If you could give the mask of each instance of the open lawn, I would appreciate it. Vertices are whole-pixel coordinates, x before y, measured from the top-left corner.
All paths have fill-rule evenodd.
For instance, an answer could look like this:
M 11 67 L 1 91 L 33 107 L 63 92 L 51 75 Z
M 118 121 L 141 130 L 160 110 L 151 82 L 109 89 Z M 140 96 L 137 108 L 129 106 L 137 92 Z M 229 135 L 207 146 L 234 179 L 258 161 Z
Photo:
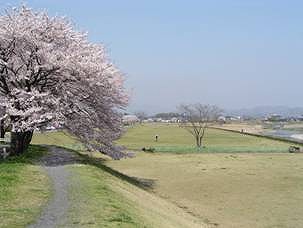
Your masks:
M 0 227 L 23 227 L 32 222 L 38 217 L 43 207 L 46 203 L 51 194 L 51 186 L 45 173 L 39 166 L 35 165 L 35 160 L 47 152 L 44 148 L 37 146 L 31 146 L 26 154 L 19 157 L 12 157 L 4 161 L 0 161 Z
M 106 164 L 113 168 L 130 176 L 146 179 L 153 180 L 154 184 L 153 193 L 177 205 L 184 210 L 207 223 L 222 227 L 301 227 L 303 223 L 303 154 L 271 153 L 269 149 L 264 153 L 232 153 L 231 149 L 236 147 L 255 148 L 259 146 L 271 148 L 288 148 L 287 143 L 215 130 L 209 130 L 206 140 L 206 146 L 230 147 L 230 153 L 187 153 L 183 154 L 163 153 L 151 153 L 137 152 L 137 157 L 118 161 L 108 160 Z M 130 128 L 126 135 L 120 140 L 121 144 L 126 145 L 132 149 L 139 149 L 143 146 L 169 146 L 182 147 L 191 142 L 190 138 L 179 128 L 163 125 L 148 125 Z M 153 135 L 160 134 L 160 141 L 157 143 L 153 141 Z
M 189 152 L 226 152 L 230 153 L 241 152 L 288 152 L 290 144 L 288 143 L 272 140 L 260 137 L 256 137 L 245 135 L 238 133 L 233 133 L 215 129 L 207 129 L 204 144 L 205 148 L 199 151 L 195 148 L 195 142 L 193 137 L 186 130 L 182 129 L 175 125 L 169 124 L 166 125 L 162 124 L 146 124 L 128 128 L 127 134 L 124 135 L 119 141 L 120 144 L 125 146 L 131 150 L 140 150 L 144 147 L 153 147 L 159 152 L 187 153 Z M 157 143 L 155 140 L 155 135 L 159 135 L 159 139 Z
M 212 148 L 198 152 L 193 150 L 188 153 L 183 149 L 194 148 L 187 145 L 193 143 L 192 138 L 184 130 L 172 125 L 141 125 L 129 129 L 123 138 L 118 141 L 132 150 L 136 150 L 137 157 L 133 158 L 114 161 L 96 153 L 91 154 L 86 163 L 82 164 L 69 165 L 69 169 L 73 171 L 71 192 L 72 206 L 68 216 L 67 225 L 80 226 L 85 224 L 91 227 L 153 227 L 205 227 L 204 223 L 217 227 L 290 227 L 300 227 L 303 223 L 303 155 L 285 153 L 290 144 L 283 142 L 218 130 L 209 130 L 206 136 L 206 148 Z M 35 135 L 34 143 L 45 143 L 65 146 L 71 148 L 80 148 L 79 143 L 61 132 L 53 132 L 41 135 Z M 155 147 L 159 153 L 146 153 L 140 151 L 142 147 Z M 146 190 L 141 189 L 138 183 L 148 184 Z M 159 142 L 154 141 L 154 134 L 159 134 Z M 173 150 L 178 148 L 177 153 Z
M 117 161 L 107 161 L 109 166 L 128 175 L 151 180 L 155 182 L 153 191 L 158 195 L 174 203 L 189 213 L 212 224 L 218 224 L 222 227 L 300 227 L 303 223 L 303 156 L 298 154 L 184 154 L 186 155 L 138 153 L 136 158 Z

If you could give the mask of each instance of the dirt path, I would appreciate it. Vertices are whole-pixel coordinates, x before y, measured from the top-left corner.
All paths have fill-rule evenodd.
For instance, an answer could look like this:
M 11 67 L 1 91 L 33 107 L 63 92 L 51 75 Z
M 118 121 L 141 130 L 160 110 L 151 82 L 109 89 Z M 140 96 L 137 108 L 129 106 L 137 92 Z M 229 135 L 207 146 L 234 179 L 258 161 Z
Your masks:
M 43 211 L 40 217 L 35 224 L 29 226 L 29 228 L 45 228 L 56 227 L 59 225 L 64 223 L 66 213 L 69 207 L 68 197 L 68 193 L 69 181 L 70 174 L 68 169 L 64 165 L 76 163 L 80 161 L 79 157 L 75 154 L 64 149 L 53 146 L 48 146 L 49 150 L 49 153 L 41 159 L 41 164 L 48 174 L 50 178 L 53 183 L 53 188 L 54 192 L 53 197 L 49 203 Z

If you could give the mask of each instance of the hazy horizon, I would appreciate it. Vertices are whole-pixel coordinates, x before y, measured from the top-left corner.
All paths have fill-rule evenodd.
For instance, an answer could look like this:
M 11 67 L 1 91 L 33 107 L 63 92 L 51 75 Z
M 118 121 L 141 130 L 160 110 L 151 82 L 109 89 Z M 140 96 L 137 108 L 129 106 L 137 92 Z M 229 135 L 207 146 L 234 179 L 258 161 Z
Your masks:
M 249 108 L 257 106 L 277 106 L 302 107 L 303 103 L 299 100 L 303 94 L 301 87 L 303 71 L 302 65 L 303 53 L 302 30 L 303 13 L 302 15 L 303 2 L 299 1 L 193 1 L 161 1 L 157 0 L 153 1 L 88 1 L 31 0 L 27 1 L 5 1 L 0 7 L 2 11 L 9 6 L 17 6 L 24 2 L 30 7 L 38 10 L 45 9 L 52 15 L 66 16 L 75 22 L 77 28 L 88 32 L 89 36 L 92 41 L 105 44 L 109 51 L 109 55 L 126 75 L 126 85 L 133 95 L 128 111 L 145 111 L 149 113 L 173 111 L 179 103 L 193 103 L 197 102 L 215 104 L 225 109 L 232 109 Z
M 269 105 L 265 105 L 261 106 L 243 107 L 231 109 L 233 108 L 222 108 L 222 106 L 219 107 L 223 110 L 222 114 L 229 115 L 259 117 L 264 117 L 271 114 L 279 114 L 286 117 L 286 116 L 290 117 L 291 116 L 303 116 L 303 106 L 287 106 L 279 105 L 275 106 Z M 160 113 L 179 112 L 177 108 L 178 107 L 175 107 L 171 109 L 166 109 L 154 111 L 151 111 L 151 109 L 145 109 L 137 110 L 131 111 L 133 110 L 128 110 L 124 113 L 132 114 L 134 114 L 137 112 L 145 112 L 148 116 L 152 116 Z M 190 103 L 193 104 L 195 103 Z

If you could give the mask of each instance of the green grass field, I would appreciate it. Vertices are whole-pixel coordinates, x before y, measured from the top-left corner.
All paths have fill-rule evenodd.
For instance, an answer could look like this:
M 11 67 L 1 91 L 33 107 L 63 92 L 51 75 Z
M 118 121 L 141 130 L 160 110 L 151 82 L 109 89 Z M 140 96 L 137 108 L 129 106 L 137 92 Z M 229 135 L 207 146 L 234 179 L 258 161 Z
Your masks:
M 71 206 L 68 214 L 66 223 L 61 225 L 64 227 L 81 227 L 85 226 L 94 227 L 147 227 L 147 222 L 145 226 L 143 219 L 142 219 L 137 215 L 139 214 L 134 208 L 132 204 L 120 194 L 116 191 L 114 191 L 109 183 L 109 181 L 112 177 L 96 167 L 88 164 L 79 164 L 77 165 L 69 165 L 69 169 L 73 175 L 71 179 L 70 194 L 70 204 Z
M 82 144 L 76 139 L 67 133 L 62 131 L 54 131 L 50 132 L 40 133 L 35 133 L 31 143 L 33 144 L 44 145 L 55 145 L 59 146 L 78 151 L 79 150 L 83 150 L 84 148 Z
M 128 149 L 138 151 L 144 147 L 148 148 L 151 147 L 155 148 L 157 152 L 187 153 L 192 152 L 208 152 L 212 153 L 217 152 L 233 153 L 240 152 L 288 152 L 288 148 L 292 144 L 268 139 L 260 137 L 256 137 L 214 129 L 207 129 L 204 144 L 205 147 L 199 151 L 195 146 L 195 142 L 193 137 L 186 130 L 182 129 L 175 125 L 153 124 L 148 124 L 146 125 L 140 125 L 128 129 L 127 133 L 118 142 L 122 145 L 126 146 Z M 159 135 L 159 139 L 157 143 L 155 140 L 155 135 Z
M 100 153 L 91 153 L 87 154 L 79 142 L 62 132 L 50 132 L 42 134 L 35 134 L 33 141 L 34 144 L 44 144 L 61 146 L 71 149 L 79 148 L 75 153 L 83 154 L 84 160 L 82 164 L 78 164 L 68 165 L 68 169 L 72 172 L 70 190 L 70 210 L 66 216 L 66 220 L 62 227 L 112 227 L 147 228 L 151 227 L 158 228 L 176 228 L 180 227 L 195 228 L 208 227 L 202 220 L 187 213 L 176 205 L 141 188 L 140 182 L 135 178 L 119 174 L 118 172 L 104 165 L 104 156 L 100 156 Z
M 220 227 L 301 227 L 303 223 L 303 154 L 273 153 L 286 151 L 290 144 L 272 140 L 217 130 L 209 130 L 206 139 L 206 146 L 221 147 L 228 147 L 228 153 L 184 153 L 180 154 L 168 153 L 153 153 L 137 152 L 136 158 L 117 161 L 108 160 L 106 164 L 115 169 L 127 175 L 154 181 L 154 187 L 152 191 L 157 195 L 173 203 L 184 210 L 207 223 Z M 162 146 L 177 147 L 184 147 L 193 141 L 190 136 L 175 126 L 159 125 L 146 125 L 129 129 L 125 136 L 120 140 L 121 144 L 126 145 L 130 149 L 139 149 L 144 146 L 158 147 Z M 234 153 L 233 148 L 243 148 L 250 153 Z M 254 149 L 259 152 L 258 146 L 266 149 L 265 153 L 253 153 Z M 160 142 L 154 142 L 153 137 L 157 133 L 160 137 Z M 277 152 L 276 148 L 280 148 Z
M 38 146 L 31 146 L 26 154 L 19 157 L 12 157 L 4 161 L 0 161 L 0 227 L 24 227 L 35 220 L 41 211 L 43 206 L 45 205 L 51 194 L 51 187 L 48 178 L 42 169 L 35 164 L 36 159 L 46 153 L 45 149 Z
M 70 203 L 71 207 L 67 216 L 67 221 L 61 227 L 105 227 L 146 228 L 157 227 L 170 228 L 185 227 L 189 228 L 200 227 L 207 227 L 198 219 L 187 214 L 181 209 L 163 199 L 145 191 L 138 187 L 112 175 L 98 166 L 92 165 L 88 162 L 87 164 L 70 165 L 69 168 L 73 174 L 71 181 L 70 192 L 71 192 Z
M 140 125 L 128 129 L 127 133 L 117 142 L 136 152 L 136 158 L 115 161 L 96 153 L 90 154 L 87 163 L 69 166 L 75 175 L 72 178 L 72 207 L 68 216 L 67 225 L 98 227 L 206 227 L 253 227 L 300 227 L 303 223 L 303 155 L 286 153 L 288 148 L 292 144 L 273 140 L 217 130 L 208 130 L 205 141 L 205 147 L 202 151 L 188 150 L 194 142 L 190 135 L 184 130 L 172 125 L 158 125 Z M 33 142 L 37 143 L 58 145 L 73 149 L 77 148 L 80 153 L 86 154 L 82 147 L 76 140 L 61 132 L 51 132 L 51 133 L 35 135 Z M 147 191 L 135 185 L 128 180 L 137 180 L 151 183 Z M 158 152 L 154 153 L 146 153 L 141 151 L 141 147 L 155 147 Z M 159 141 L 155 143 L 154 138 L 155 134 L 159 134 Z M 117 176 L 115 172 L 122 173 Z

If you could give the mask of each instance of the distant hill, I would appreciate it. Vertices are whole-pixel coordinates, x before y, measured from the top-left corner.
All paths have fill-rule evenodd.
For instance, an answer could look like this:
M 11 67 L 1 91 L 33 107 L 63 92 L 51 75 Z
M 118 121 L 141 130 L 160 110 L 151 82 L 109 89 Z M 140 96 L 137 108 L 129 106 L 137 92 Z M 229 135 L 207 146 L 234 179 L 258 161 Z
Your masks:
M 279 114 L 283 116 L 299 116 L 303 115 L 303 107 L 297 107 L 277 106 L 256 106 L 258 107 L 230 110 L 226 111 L 227 114 L 230 115 L 248 116 L 255 117 L 262 117 L 266 116 L 270 114 Z

